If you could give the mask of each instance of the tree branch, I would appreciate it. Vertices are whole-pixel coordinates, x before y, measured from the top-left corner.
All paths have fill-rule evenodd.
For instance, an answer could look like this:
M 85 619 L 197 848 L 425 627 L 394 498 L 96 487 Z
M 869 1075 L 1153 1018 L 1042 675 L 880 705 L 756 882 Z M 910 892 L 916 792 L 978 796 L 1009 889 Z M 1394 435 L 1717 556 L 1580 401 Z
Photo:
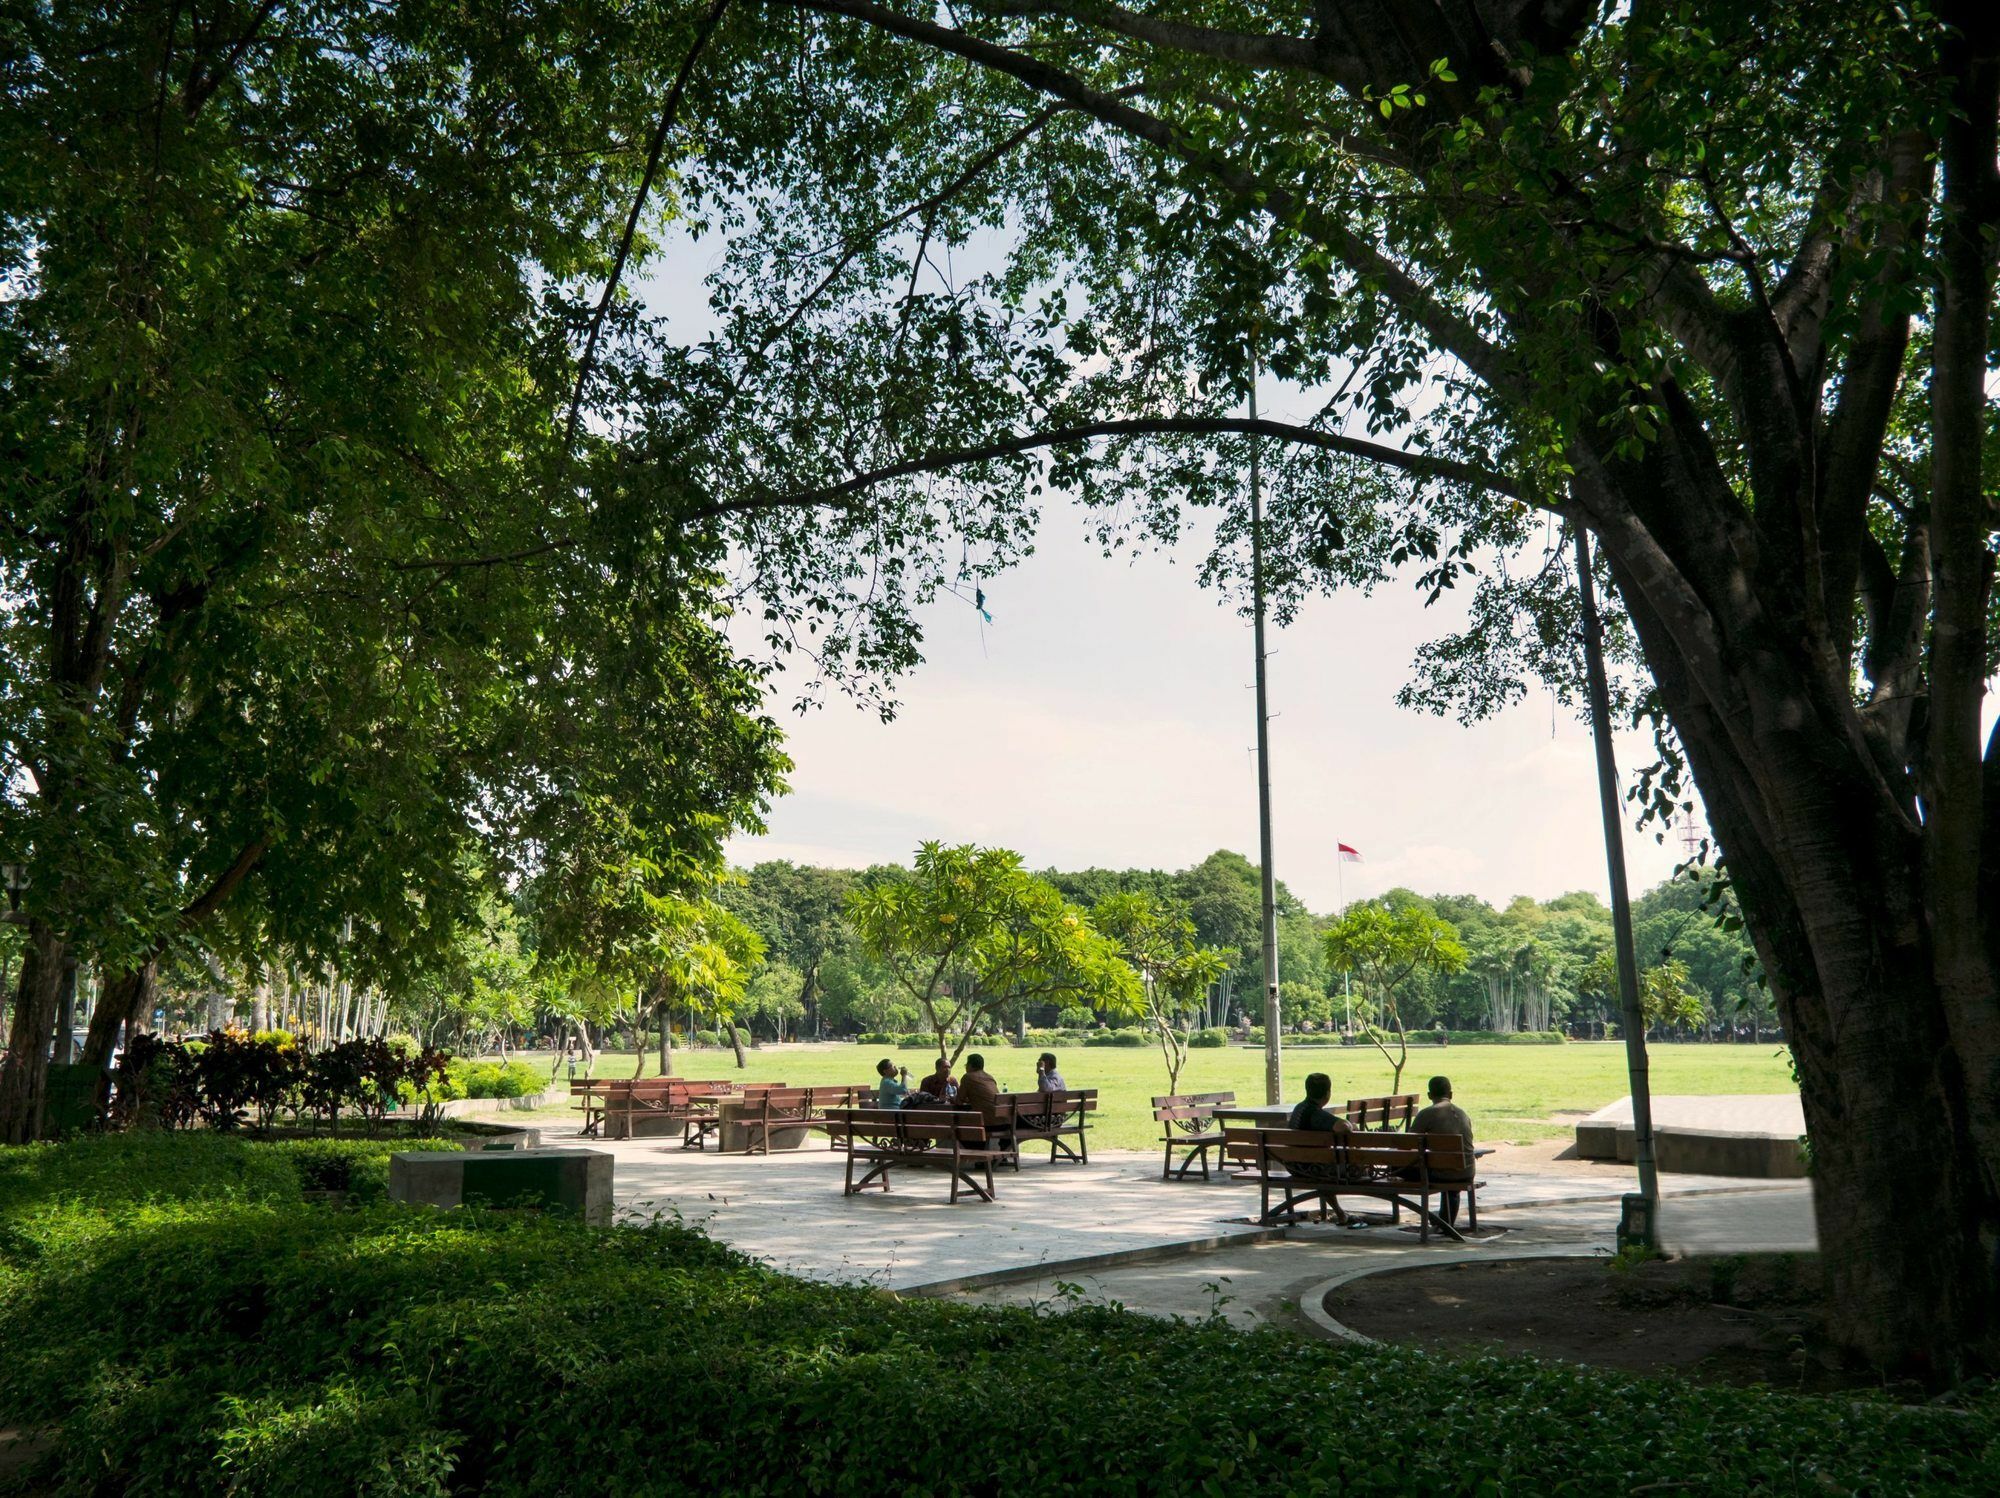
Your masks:
M 1306 38 L 1287 35 L 1255 35 L 1216 29 L 1137 13 L 1115 5 L 1076 6 L 1061 0 L 1005 0 L 989 4 L 974 0 L 975 7 L 985 14 L 1020 17 L 1060 17 L 1157 45 L 1243 66 L 1296 68 L 1331 77 L 1357 90 L 1367 82 L 1352 62 Z
M 898 462 L 830 485 L 781 496 L 727 501 L 693 511 L 683 518 L 684 524 L 745 511 L 833 506 L 862 491 L 893 480 L 1025 453 L 1036 449 L 1120 436 L 1205 435 L 1256 435 L 1327 450 L 1394 467 L 1418 477 L 1466 484 L 1539 505 L 1504 476 L 1458 461 L 1411 453 L 1371 442 L 1266 419 L 1165 417 L 1113 420 L 1026 434 L 974 447 L 945 450 Z
M 602 295 L 592 318 L 578 370 L 566 422 L 560 461 L 565 468 L 575 441 L 585 390 L 594 366 L 601 330 L 628 261 L 647 198 L 659 171 L 665 144 L 697 61 L 720 22 L 729 0 L 714 0 L 699 24 L 681 65 L 671 85 L 649 144 L 646 164 Z
M 244 846 L 230 866 L 219 875 L 207 888 L 181 911 L 178 924 L 183 931 L 193 929 L 206 919 L 229 898 L 261 860 L 269 848 L 271 840 L 269 833 L 261 835 Z
M 187 115 L 193 118 L 233 72 L 249 48 L 256 42 L 266 22 L 277 8 L 278 0 L 262 0 L 245 31 L 232 46 L 228 54 L 212 69 L 205 66 L 197 67 L 184 92 L 184 108 Z
M 1056 66 L 998 44 L 884 8 L 867 0 L 776 0 L 780 3 L 848 18 L 1010 76 L 1035 91 L 1066 100 L 1082 112 L 1164 152 L 1315 239 L 1429 335 L 1439 348 L 1453 355 L 1489 385 L 1521 395 L 1520 381 L 1511 360 L 1455 311 L 1439 301 L 1407 271 L 1367 238 L 1318 212 L 1290 192 L 1231 161 L 1199 149 L 1169 120 L 1132 106 Z

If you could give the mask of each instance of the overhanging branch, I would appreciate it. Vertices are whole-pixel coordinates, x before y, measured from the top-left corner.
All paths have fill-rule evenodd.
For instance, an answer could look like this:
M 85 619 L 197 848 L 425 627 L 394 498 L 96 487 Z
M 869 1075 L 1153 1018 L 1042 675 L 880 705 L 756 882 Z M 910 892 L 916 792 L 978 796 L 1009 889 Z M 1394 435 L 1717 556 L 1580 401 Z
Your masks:
M 1524 494 L 1512 480 L 1471 464 L 1406 451 L 1337 434 L 1266 419 L 1165 417 L 1113 420 L 1034 432 L 975 446 L 943 450 L 911 458 L 828 485 L 775 497 L 758 497 L 720 503 L 689 513 L 684 524 L 748 511 L 839 506 L 864 491 L 895 480 L 1018 455 L 1040 449 L 1114 437 L 1255 435 L 1371 461 L 1423 478 L 1470 485 L 1545 508 L 1554 508 Z

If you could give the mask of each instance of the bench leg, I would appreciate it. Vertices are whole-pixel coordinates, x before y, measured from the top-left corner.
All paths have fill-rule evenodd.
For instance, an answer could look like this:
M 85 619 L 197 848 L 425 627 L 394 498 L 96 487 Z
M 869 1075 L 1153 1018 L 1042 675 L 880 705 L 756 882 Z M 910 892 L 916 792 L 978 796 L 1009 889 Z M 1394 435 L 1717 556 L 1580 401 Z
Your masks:
M 1173 1146 L 1170 1141 L 1165 1147 L 1162 1180 L 1171 1179 L 1173 1167 L 1172 1155 Z

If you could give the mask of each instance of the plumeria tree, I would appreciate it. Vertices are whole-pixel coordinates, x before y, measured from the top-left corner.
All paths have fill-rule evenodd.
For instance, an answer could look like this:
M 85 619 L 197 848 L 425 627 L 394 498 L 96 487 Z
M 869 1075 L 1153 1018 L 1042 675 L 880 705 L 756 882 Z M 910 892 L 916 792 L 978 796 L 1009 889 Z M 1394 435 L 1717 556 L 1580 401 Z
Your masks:
M 1168 1094 L 1176 1093 L 1192 1033 L 1201 1021 L 1203 991 L 1225 973 L 1231 951 L 1198 945 L 1195 925 L 1185 905 L 1144 893 L 1118 893 L 1103 897 L 1092 909 L 1092 917 L 1100 930 L 1117 942 L 1122 956 L 1142 980 L 1146 1014 L 1168 1072 Z
M 1452 924 L 1416 904 L 1390 908 L 1376 904 L 1356 904 L 1325 934 L 1327 957 L 1334 970 L 1356 975 L 1378 1006 L 1381 1024 L 1369 1028 L 1368 1035 L 1392 1067 L 1392 1092 L 1400 1093 L 1400 1079 L 1407 1063 L 1407 1038 L 1400 1004 L 1415 985 L 1430 976 L 1458 973 L 1466 967 L 1470 956 Z M 1395 1039 L 1396 1050 L 1391 1052 L 1385 1031 Z
M 849 913 L 865 950 L 886 965 L 920 1010 L 942 1056 L 955 1063 L 975 1035 L 1015 1007 L 1032 1003 L 1081 1004 L 1106 1013 L 1137 1014 L 1145 1002 L 1138 975 L 1122 958 L 1118 943 L 1097 929 L 1089 915 L 1046 881 L 1024 871 L 1020 856 L 1012 851 L 926 842 L 917 852 L 911 877 L 855 892 L 849 899 Z

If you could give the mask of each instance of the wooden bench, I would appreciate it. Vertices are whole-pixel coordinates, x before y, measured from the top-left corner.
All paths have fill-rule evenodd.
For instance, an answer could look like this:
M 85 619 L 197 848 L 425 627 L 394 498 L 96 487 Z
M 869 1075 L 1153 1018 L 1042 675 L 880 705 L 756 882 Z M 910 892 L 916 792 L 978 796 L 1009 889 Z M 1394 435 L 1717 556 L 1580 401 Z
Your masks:
M 1390 1096 L 1347 1100 L 1342 1111 L 1347 1121 L 1357 1130 L 1392 1131 L 1408 1132 L 1422 1103 L 1418 1094 Z
M 828 1112 L 827 1125 L 834 1147 L 847 1153 L 845 1194 L 856 1194 L 876 1183 L 887 1193 L 891 1171 L 902 1169 L 941 1169 L 951 1173 L 951 1202 L 958 1202 L 961 1184 L 979 1200 L 994 1200 L 993 1163 L 1007 1160 L 1009 1151 L 991 1147 L 985 1118 L 981 1113 L 930 1109 L 836 1108 Z M 857 1161 L 864 1167 L 864 1174 L 856 1180 Z
M 772 1091 L 783 1090 L 785 1086 L 781 1081 L 771 1083 L 715 1084 L 713 1091 L 697 1097 L 683 1126 L 683 1147 L 704 1150 L 708 1139 L 714 1136 L 720 1145 L 720 1131 L 724 1121 L 719 1111 L 719 1103 L 737 1098 L 753 1098 Z
M 772 1131 L 826 1129 L 829 1123 L 827 1109 L 856 1109 L 873 1089 L 866 1086 L 821 1086 L 795 1088 L 769 1087 L 747 1094 L 728 1122 L 743 1126 L 747 1135 L 746 1154 L 769 1154 Z
M 1218 1168 L 1222 1163 L 1223 1133 L 1215 1121 L 1216 1107 L 1234 1105 L 1234 1092 L 1203 1094 L 1156 1096 L 1152 1098 L 1154 1120 L 1162 1125 L 1164 1150 L 1163 1179 L 1185 1178 L 1189 1169 L 1199 1163 L 1203 1181 L 1209 1180 L 1208 1152 L 1216 1151 Z M 1174 1154 L 1177 1149 L 1186 1152 L 1177 1173 L 1174 1168 Z
M 1048 1142 L 1051 1147 L 1051 1165 L 1064 1158 L 1079 1164 L 1088 1164 L 1087 1143 L 1088 1116 L 1098 1108 L 1096 1089 L 1084 1089 L 1055 1092 L 1000 1093 L 985 1114 L 990 1136 L 1001 1136 L 1004 1147 L 1012 1151 L 1011 1165 L 1018 1171 L 1020 1147 L 1025 1143 Z
M 594 1086 L 591 1099 L 598 1111 L 599 1134 L 610 1140 L 684 1131 L 688 1119 L 711 1105 L 708 1099 L 731 1091 L 728 1082 L 672 1077 L 635 1079 L 607 1079 Z
M 1293 1218 L 1300 1203 L 1316 1201 L 1341 1215 L 1338 1198 L 1357 1196 L 1389 1201 L 1396 1210 L 1409 1205 L 1418 1215 L 1420 1239 L 1426 1243 L 1433 1225 L 1454 1241 L 1464 1241 L 1461 1233 L 1431 1209 L 1431 1196 L 1447 1191 L 1464 1193 L 1470 1229 L 1477 1231 L 1475 1157 L 1459 1135 L 1446 1133 L 1397 1133 L 1343 1134 L 1314 1131 L 1225 1127 L 1224 1154 L 1230 1162 L 1251 1172 L 1260 1185 L 1260 1221 L 1266 1224 Z M 1275 1208 L 1271 1203 L 1274 1190 L 1280 1198 Z

